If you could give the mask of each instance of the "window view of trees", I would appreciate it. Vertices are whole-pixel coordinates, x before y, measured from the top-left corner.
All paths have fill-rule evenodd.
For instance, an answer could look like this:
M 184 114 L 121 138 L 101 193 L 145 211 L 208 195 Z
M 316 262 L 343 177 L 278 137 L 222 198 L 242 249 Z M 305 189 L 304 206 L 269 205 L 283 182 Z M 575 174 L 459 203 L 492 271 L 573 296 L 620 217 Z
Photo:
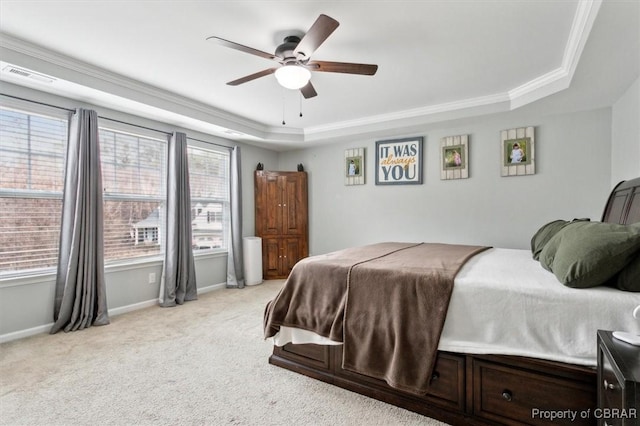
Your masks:
M 0 197 L 0 271 L 6 271 L 55 267 L 57 263 L 62 199 L 33 198 L 18 198 Z
M 167 141 L 163 140 L 151 139 L 100 128 L 99 134 L 103 182 L 105 254 L 107 260 L 122 259 L 147 255 L 160 254 L 162 250 L 162 243 L 161 231 L 164 217 L 161 213 L 165 200 Z
M 0 271 L 55 267 L 57 262 L 62 194 L 64 179 L 63 173 L 67 135 L 67 122 L 64 120 L 27 114 L 22 112 L 0 109 Z
M 1 108 L 0 115 L 0 273 L 56 267 L 57 262 L 68 121 Z M 149 138 L 104 128 L 99 131 L 103 182 L 105 261 L 110 261 L 160 254 L 163 249 L 165 219 L 167 140 Z M 226 247 L 225 229 L 228 206 L 228 153 L 189 146 L 188 153 L 189 157 L 192 206 L 193 246 L 197 250 Z

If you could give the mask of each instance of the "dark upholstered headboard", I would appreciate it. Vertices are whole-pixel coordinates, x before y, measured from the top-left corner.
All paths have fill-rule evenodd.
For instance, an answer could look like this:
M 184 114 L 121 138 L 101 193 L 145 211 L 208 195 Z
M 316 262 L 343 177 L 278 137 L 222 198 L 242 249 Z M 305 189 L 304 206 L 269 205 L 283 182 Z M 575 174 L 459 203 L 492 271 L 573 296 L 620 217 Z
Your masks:
M 612 191 L 605 207 L 602 217 L 602 222 L 606 222 L 624 224 L 630 224 L 640 222 L 640 177 L 634 179 L 620 182 Z

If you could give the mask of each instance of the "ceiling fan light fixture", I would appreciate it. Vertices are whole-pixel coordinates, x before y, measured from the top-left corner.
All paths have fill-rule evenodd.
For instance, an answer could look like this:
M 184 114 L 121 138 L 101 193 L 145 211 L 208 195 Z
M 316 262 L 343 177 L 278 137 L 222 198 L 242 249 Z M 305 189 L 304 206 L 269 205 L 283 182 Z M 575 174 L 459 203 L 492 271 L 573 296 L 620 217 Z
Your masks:
M 311 75 L 309 70 L 301 66 L 294 64 L 288 64 L 290 65 L 285 65 L 279 68 L 275 71 L 275 77 L 280 85 L 288 89 L 296 90 L 302 88 L 309 82 Z

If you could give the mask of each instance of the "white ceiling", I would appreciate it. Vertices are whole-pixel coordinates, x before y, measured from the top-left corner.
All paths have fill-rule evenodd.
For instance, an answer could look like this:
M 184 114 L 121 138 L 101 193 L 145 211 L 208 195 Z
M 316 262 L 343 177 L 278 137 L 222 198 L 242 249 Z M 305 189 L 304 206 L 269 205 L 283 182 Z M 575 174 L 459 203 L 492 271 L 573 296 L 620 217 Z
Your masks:
M 630 13 L 638 13 L 638 1 L 531 0 L 389 1 L 103 1 L 99 0 L 61 1 L 0 0 L 1 61 L 57 78 L 50 86 L 1 73 L 0 79 L 167 121 L 229 138 L 264 143 L 280 150 L 341 136 L 359 134 L 454 113 L 458 116 L 513 109 L 568 88 L 590 34 L 605 9 L 622 8 L 607 19 L 626 19 L 637 28 L 638 17 L 624 18 Z M 270 61 L 204 40 L 213 35 L 271 53 L 287 33 L 305 32 L 322 12 L 341 22 L 339 27 L 315 52 L 311 59 L 379 64 L 375 77 L 316 72 L 311 78 L 319 96 L 302 100 L 298 92 L 281 88 L 272 75 L 234 87 L 224 83 L 273 66 Z M 637 78 L 637 51 L 630 56 Z M 621 42 L 607 33 L 612 44 Z M 628 38 L 628 29 L 619 36 Z

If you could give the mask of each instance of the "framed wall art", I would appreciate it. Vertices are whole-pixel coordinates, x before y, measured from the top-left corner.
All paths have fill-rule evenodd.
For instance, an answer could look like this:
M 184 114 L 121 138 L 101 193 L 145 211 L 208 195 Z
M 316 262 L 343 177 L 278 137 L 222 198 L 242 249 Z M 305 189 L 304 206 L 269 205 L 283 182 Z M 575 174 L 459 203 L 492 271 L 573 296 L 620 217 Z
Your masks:
M 534 127 L 524 127 L 505 130 L 501 131 L 501 176 L 512 176 L 531 175 L 535 174 L 535 146 Z
M 440 142 L 441 148 L 440 154 L 441 162 L 441 180 L 464 179 L 469 177 L 468 166 L 469 162 L 468 145 L 469 135 L 460 135 L 456 136 L 443 137 Z
M 354 148 L 345 150 L 343 167 L 345 180 L 345 185 L 360 185 L 365 183 L 365 148 Z
M 422 160 L 423 142 L 423 136 L 391 140 L 376 141 L 376 162 L 375 181 L 377 185 L 418 184 L 422 184 L 423 164 Z

